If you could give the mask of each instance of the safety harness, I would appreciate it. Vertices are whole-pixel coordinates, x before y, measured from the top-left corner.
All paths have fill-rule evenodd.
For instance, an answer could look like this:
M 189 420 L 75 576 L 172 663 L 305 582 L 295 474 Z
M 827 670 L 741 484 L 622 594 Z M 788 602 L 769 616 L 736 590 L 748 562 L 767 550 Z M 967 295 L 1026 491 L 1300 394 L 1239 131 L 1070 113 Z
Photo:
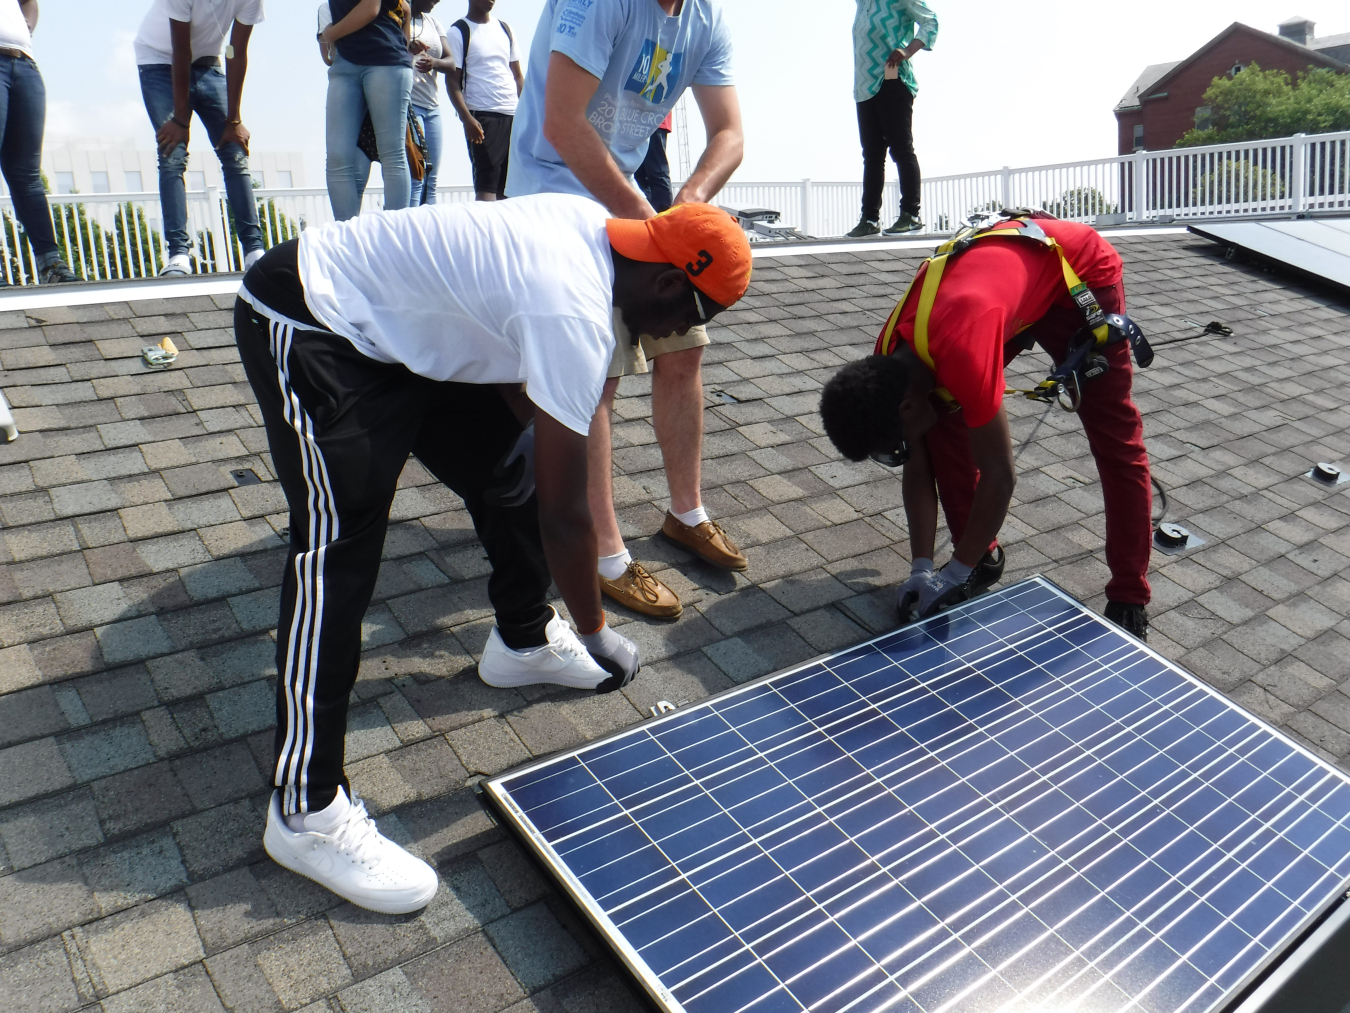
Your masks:
M 931 371 L 937 371 L 929 350 L 929 323 L 941 280 L 948 265 L 976 242 L 991 238 L 1022 239 L 1037 242 L 1052 249 L 1057 255 L 1070 296 L 1084 316 L 1084 327 L 1071 338 L 1066 359 L 1032 390 L 1005 388 L 1006 394 L 1021 393 L 1027 398 L 1049 403 L 1056 402 L 1066 411 L 1076 412 L 1081 405 L 1083 384 L 1108 370 L 1107 360 L 1099 353 L 1107 345 L 1128 339 L 1138 366 L 1144 368 L 1151 364 L 1154 355 L 1140 328 L 1125 314 L 1105 314 L 1090 288 L 1079 278 L 1061 245 L 1030 219 L 1031 212 L 1017 212 L 999 221 L 1000 228 L 971 225 L 940 246 L 926 264 L 914 321 L 914 352 Z M 918 279 L 917 275 L 890 315 L 880 335 L 877 348 L 880 354 L 891 355 L 902 339 L 898 331 L 901 314 Z M 959 407 L 948 389 L 940 387 L 935 391 L 954 411 Z

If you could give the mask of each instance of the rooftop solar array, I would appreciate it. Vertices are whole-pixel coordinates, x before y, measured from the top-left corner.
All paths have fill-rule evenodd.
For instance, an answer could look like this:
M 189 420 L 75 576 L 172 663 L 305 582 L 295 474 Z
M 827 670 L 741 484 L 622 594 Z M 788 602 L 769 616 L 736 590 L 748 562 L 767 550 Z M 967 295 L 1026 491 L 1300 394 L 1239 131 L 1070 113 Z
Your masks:
M 486 783 L 489 795 L 663 1009 L 702 1013 L 813 1011 L 1143 1011 L 1199 1013 L 1222 1008 L 1344 893 L 1350 873 L 1350 780 L 1044 581 L 1034 577 L 938 617 L 783 674 L 774 675 Z
M 1239 249 L 1269 261 L 1283 264 L 1341 287 L 1350 290 L 1350 218 L 1254 221 L 1195 225 L 1189 227 L 1192 232 Z

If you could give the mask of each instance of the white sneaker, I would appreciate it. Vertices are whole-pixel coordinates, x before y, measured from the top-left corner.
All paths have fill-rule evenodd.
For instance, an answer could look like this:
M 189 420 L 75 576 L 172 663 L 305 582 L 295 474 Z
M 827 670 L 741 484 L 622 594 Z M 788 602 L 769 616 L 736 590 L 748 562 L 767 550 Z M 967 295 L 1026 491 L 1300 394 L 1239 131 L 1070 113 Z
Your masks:
M 537 648 L 519 651 L 508 648 L 502 640 L 496 627 L 492 630 L 478 667 L 480 678 L 490 686 L 505 688 L 536 684 L 551 684 L 593 690 L 613 676 L 593 659 L 571 628 L 556 612 L 546 627 L 547 644 Z
M 191 265 L 187 254 L 178 254 L 170 257 L 159 273 L 158 277 L 178 277 L 190 274 Z
M 249 253 L 245 256 L 243 261 L 242 270 L 246 272 L 263 257 L 266 251 L 262 249 L 258 249 Z
M 404 914 L 424 908 L 438 891 L 438 879 L 434 869 L 379 833 L 360 798 L 350 802 L 341 788 L 333 804 L 321 812 L 305 816 L 306 831 L 291 831 L 282 812 L 280 791 L 273 791 L 263 843 L 267 853 L 280 865 L 314 881 L 360 907 L 386 914 Z

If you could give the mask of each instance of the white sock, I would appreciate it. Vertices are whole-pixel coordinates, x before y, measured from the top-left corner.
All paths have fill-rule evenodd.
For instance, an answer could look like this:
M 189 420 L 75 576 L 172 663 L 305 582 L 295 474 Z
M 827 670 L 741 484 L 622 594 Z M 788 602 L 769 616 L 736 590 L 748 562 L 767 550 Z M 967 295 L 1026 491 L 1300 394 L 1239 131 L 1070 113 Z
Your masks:
M 616 554 L 598 557 L 598 570 L 600 575 L 607 580 L 616 580 L 626 571 L 632 560 L 630 552 L 626 548 Z
M 709 518 L 705 508 L 701 504 L 692 510 L 682 513 L 671 510 L 671 514 L 682 523 L 690 527 L 694 527 L 701 523 L 708 521 Z
M 333 801 L 323 811 L 306 813 L 296 813 L 285 817 L 288 827 L 294 832 L 314 832 L 327 833 L 336 827 L 349 808 L 350 804 L 343 789 L 340 786 Z

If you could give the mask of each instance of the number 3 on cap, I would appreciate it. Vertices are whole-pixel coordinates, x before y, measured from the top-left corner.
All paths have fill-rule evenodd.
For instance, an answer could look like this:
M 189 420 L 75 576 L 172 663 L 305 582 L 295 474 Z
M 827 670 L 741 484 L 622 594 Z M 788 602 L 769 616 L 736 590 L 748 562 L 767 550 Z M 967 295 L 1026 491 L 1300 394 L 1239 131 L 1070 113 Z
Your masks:
M 705 269 L 713 263 L 713 256 L 706 250 L 700 250 L 698 254 L 698 259 L 696 263 L 692 262 L 686 262 L 685 269 L 688 274 L 694 277 L 701 275 Z

